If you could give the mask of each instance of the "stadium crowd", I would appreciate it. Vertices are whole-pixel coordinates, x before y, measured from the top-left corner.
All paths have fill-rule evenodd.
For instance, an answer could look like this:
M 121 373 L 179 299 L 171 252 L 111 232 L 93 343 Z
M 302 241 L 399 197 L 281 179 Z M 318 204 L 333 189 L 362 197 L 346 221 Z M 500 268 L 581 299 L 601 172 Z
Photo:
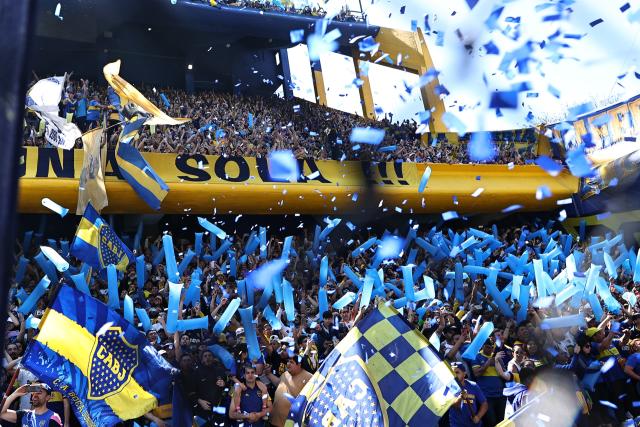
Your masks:
M 271 1 L 267 0 L 221 0 L 215 2 L 214 6 L 223 5 L 234 7 L 257 9 L 263 11 L 277 12 L 302 15 L 321 18 L 326 16 L 327 12 L 323 9 L 320 3 L 316 3 L 316 5 L 311 5 L 307 4 L 303 6 L 296 6 L 293 1 L 283 0 L 285 1 L 275 0 Z M 339 13 L 332 17 L 332 20 L 344 22 L 356 22 L 366 20 L 366 16 L 361 13 L 350 11 L 346 3 L 341 9 Z M 207 3 L 211 4 L 211 1 L 205 0 L 201 0 Z
M 192 121 L 180 126 L 145 127 L 136 143 L 139 151 L 232 156 L 248 156 L 263 157 L 273 150 L 291 149 L 297 158 L 351 160 L 429 162 L 444 163 L 471 163 L 466 147 L 470 135 L 461 138 L 457 143 L 449 142 L 445 133 L 430 138 L 431 144 L 423 143 L 416 132 L 418 125 L 415 120 L 394 123 L 392 115 L 386 115 L 382 120 L 374 121 L 298 99 L 286 100 L 274 96 L 270 98 L 232 95 L 205 91 L 190 95 L 181 90 L 141 87 L 140 91 L 149 99 L 173 117 L 188 117 Z M 117 124 L 120 119 L 115 103 L 110 103 L 106 87 L 95 85 L 81 79 L 69 84 L 61 106 L 62 117 L 70 117 L 82 131 L 101 125 L 103 117 L 107 117 L 109 126 Z M 536 136 L 532 128 L 525 131 L 493 132 L 496 154 L 492 162 L 502 164 L 523 164 L 536 158 Z M 349 143 L 352 128 L 368 126 L 385 129 L 385 138 L 380 145 Z M 47 146 L 42 125 L 34 114 L 27 113 L 24 140 L 26 146 Z M 110 132 L 109 146 L 115 147 L 119 129 L 115 125 Z M 75 147 L 82 148 L 79 139 Z
M 309 226 L 301 227 L 293 237 L 290 262 L 283 274 L 295 291 L 295 321 L 288 323 L 283 315 L 284 308 L 272 298 L 269 303 L 283 327 L 278 330 L 259 314 L 255 326 L 261 350 L 260 360 L 249 360 L 245 332 L 237 313 L 222 334 L 212 334 L 212 329 L 231 300 L 240 296 L 242 308 L 250 305 L 246 294 L 239 294 L 238 282 L 256 268 L 282 256 L 285 234 L 271 226 L 262 257 L 258 248 L 239 261 L 233 272 L 227 254 L 212 260 L 215 247 L 205 234 L 202 251 L 184 270 L 181 281 L 187 289 L 195 276 L 202 280 L 200 300 L 185 305 L 183 290 L 179 318 L 208 317 L 209 329 L 171 334 L 166 333 L 168 292 L 167 267 L 157 254 L 162 251 L 162 235 L 143 239 L 137 252 L 145 255 L 144 290 L 138 291 L 135 265 L 131 264 L 119 281 L 120 296 L 131 295 L 137 307 L 144 307 L 153 323 L 145 336 L 168 361 L 181 371 L 177 379 L 196 415 L 213 427 L 235 422 L 240 426 L 283 425 L 289 406 L 286 393 L 295 397 L 341 339 L 365 313 L 359 298 L 339 310 L 331 306 L 348 292 L 358 293 L 357 283 L 371 266 L 382 269 L 384 287 L 375 293 L 369 308 L 383 301 L 401 308 L 407 321 L 426 336 L 452 368 L 465 390 L 440 423 L 445 426 L 492 426 L 532 399 L 530 386 L 537 373 L 547 370 L 571 374 L 580 405 L 575 426 L 615 425 L 640 414 L 640 311 L 633 279 L 633 261 L 621 239 L 574 239 L 550 223 L 531 219 L 523 226 L 504 226 L 457 230 L 420 228 L 416 222 L 408 232 L 376 234 L 372 227 L 359 229 L 344 220 L 326 239 L 318 241 Z M 25 317 L 18 313 L 20 287 L 30 293 L 44 273 L 32 262 L 18 284 L 13 282 L 1 381 L 6 386 L 35 330 L 26 328 Z M 501 269 L 496 282 L 507 306 L 516 313 L 524 306 L 524 317 L 517 323 L 491 291 L 488 277 L 466 272 L 461 294 L 450 285 L 456 262 L 479 265 Z M 614 271 L 593 268 L 599 278 L 596 302 L 579 293 L 564 301 L 557 300 L 569 277 L 584 281 L 592 264 L 601 264 L 605 253 L 617 262 Z M 423 288 L 423 275 L 434 280 L 435 299 L 398 302 L 405 284 L 399 266 L 414 264 L 416 288 Z M 539 295 L 532 260 L 543 259 L 558 291 L 557 298 Z M 250 240 L 250 228 L 236 229 L 232 221 L 217 224 L 230 233 L 231 250 L 242 255 Z M 195 250 L 193 232 L 203 230 L 173 228 L 174 249 L 179 261 L 190 250 Z M 319 313 L 320 256 L 328 255 L 329 272 L 326 287 L 330 309 Z M 482 325 L 490 321 L 496 327 L 477 354 L 462 356 Z M 548 329 L 542 324 L 549 319 L 583 312 L 586 323 Z M 523 275 L 531 287 L 531 298 L 513 297 L 514 275 Z M 91 294 L 106 301 L 106 282 L 94 271 Z M 16 256 L 36 256 L 40 242 L 34 239 L 25 252 L 18 242 Z M 137 422 L 165 426 L 163 414 L 156 412 Z M 56 394 L 50 404 L 69 423 L 69 416 Z M 375 262 L 388 239 L 403 242 Z M 372 237 L 380 238 L 377 245 L 362 251 L 356 249 Z M 16 385 L 37 380 L 23 369 Z M 21 409 L 30 407 L 28 394 L 14 404 Z M 45 297 L 32 314 L 39 319 L 44 313 Z M 81 264 L 70 258 L 73 271 Z M 604 313 L 593 307 L 602 303 Z M 471 246 L 461 243 L 473 237 Z M 72 236 L 49 236 L 60 239 Z

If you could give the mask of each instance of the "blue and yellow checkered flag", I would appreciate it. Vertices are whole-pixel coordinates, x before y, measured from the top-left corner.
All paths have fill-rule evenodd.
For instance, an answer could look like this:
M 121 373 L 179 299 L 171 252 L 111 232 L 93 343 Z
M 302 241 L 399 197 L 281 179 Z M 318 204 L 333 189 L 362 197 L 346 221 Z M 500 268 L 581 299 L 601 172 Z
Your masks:
M 159 405 L 171 403 L 172 380 L 177 371 L 151 346 L 144 335 L 117 313 L 99 301 L 64 284 L 58 290 L 57 295 L 39 323 L 39 332 L 29 345 L 21 362 L 31 372 L 69 400 L 78 420 L 83 427 L 110 427 L 124 420 L 139 418 Z
M 381 304 L 355 326 L 332 352 L 293 403 L 289 418 L 300 425 L 307 426 L 347 425 L 364 426 L 434 426 L 452 404 L 460 390 L 449 367 L 429 345 L 428 340 L 408 323 L 393 307 Z
M 71 255 L 83 261 L 92 267 L 102 270 L 111 264 L 115 265 L 118 270 L 125 271 L 127 266 L 132 262 L 134 258 L 133 254 L 127 247 L 118 237 L 108 224 L 104 221 L 90 203 L 88 203 L 76 232 L 75 236 L 70 248 Z

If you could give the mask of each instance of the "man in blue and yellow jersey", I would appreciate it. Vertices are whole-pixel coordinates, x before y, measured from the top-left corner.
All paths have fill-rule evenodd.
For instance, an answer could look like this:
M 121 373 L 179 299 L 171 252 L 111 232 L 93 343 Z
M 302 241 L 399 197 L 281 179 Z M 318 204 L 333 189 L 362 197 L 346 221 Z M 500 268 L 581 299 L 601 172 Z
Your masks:
M 264 419 L 270 412 L 271 404 L 266 386 L 259 381 L 257 381 L 256 370 L 253 365 L 248 364 L 244 366 L 244 382 L 243 387 L 239 384 L 236 385 L 229 409 L 229 415 L 232 420 L 236 420 L 238 426 L 244 425 L 248 427 L 264 427 L 265 423 Z
M 473 373 L 477 383 L 487 400 L 488 408 L 483 421 L 484 426 L 494 426 L 503 419 L 506 401 L 506 399 L 503 394 L 504 383 L 496 368 L 496 360 L 494 352 L 494 345 L 493 338 L 489 338 L 483 346 L 472 365 Z

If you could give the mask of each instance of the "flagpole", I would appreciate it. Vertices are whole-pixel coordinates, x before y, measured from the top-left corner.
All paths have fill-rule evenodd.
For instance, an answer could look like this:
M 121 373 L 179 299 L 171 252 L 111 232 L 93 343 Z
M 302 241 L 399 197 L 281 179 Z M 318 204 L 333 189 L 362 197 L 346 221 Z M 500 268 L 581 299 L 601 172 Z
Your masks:
M 5 406 L 4 405 L 6 400 L 11 393 L 11 391 L 17 378 L 20 371 L 20 368 L 16 368 L 16 369 L 10 381 L 0 404 L 0 408 Z

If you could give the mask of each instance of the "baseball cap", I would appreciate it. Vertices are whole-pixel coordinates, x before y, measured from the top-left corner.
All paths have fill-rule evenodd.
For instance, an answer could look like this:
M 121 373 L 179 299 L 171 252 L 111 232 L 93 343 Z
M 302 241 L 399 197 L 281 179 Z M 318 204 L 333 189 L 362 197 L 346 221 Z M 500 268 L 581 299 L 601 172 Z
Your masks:
M 585 335 L 590 338 L 591 338 L 597 333 L 600 331 L 601 331 L 601 329 L 597 327 L 591 327 L 586 330 Z

